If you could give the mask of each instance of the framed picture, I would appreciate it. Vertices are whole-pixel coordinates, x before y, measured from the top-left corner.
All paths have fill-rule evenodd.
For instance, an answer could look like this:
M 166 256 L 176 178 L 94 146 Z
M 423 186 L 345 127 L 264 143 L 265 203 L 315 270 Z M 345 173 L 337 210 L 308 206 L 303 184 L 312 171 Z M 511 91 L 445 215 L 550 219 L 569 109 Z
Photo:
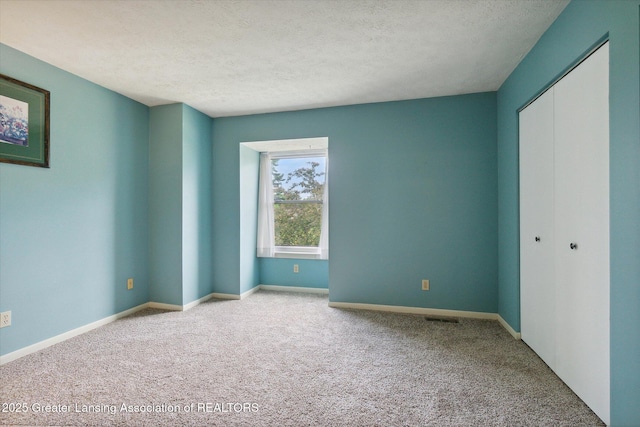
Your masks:
M 50 95 L 48 91 L 4 75 L 0 73 L 0 162 L 49 168 L 49 119 Z

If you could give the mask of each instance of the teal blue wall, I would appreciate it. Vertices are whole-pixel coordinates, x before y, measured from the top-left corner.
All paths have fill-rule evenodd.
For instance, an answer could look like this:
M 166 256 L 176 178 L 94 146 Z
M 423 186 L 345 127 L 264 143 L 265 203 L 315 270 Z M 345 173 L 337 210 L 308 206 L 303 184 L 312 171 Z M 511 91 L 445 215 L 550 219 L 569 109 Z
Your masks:
M 0 353 L 5 354 L 106 317 L 148 301 L 147 211 L 149 118 L 147 107 L 8 47 L 0 44 L 0 72 L 51 91 L 51 169 L 45 169 L 0 163 L 0 311 L 12 310 L 12 326 L 0 330 Z M 134 289 L 128 292 L 126 285 L 128 277 L 134 278 Z
M 326 136 L 330 142 L 330 247 L 329 278 L 330 300 L 337 301 L 427 307 L 489 312 L 497 312 L 497 210 L 496 93 L 483 93 L 470 95 L 215 119 L 213 125 L 213 180 L 214 288 L 216 292 L 240 293 L 240 253 L 255 253 L 255 242 L 248 249 L 241 238 L 241 215 L 239 155 L 239 142 Z M 431 292 L 421 291 L 422 278 L 431 280 Z
M 610 45 L 610 176 L 611 324 L 611 423 L 615 426 L 640 426 L 640 312 L 640 57 L 640 2 L 636 0 L 623 1 L 572 1 L 498 91 L 498 160 L 499 196 L 499 314 L 516 330 L 520 329 L 519 309 L 518 136 L 516 110 L 546 86 L 601 39 L 609 35 Z
M 212 153 L 211 118 L 184 104 L 171 104 L 150 108 L 150 137 L 149 146 L 150 158 L 149 213 L 150 295 L 151 301 L 179 305 L 185 305 L 211 293 L 211 237 L 211 159 Z
M 150 108 L 150 129 L 149 152 L 149 236 L 150 300 L 155 302 L 180 305 L 183 303 L 182 287 L 182 172 L 183 163 L 182 132 L 182 104 L 173 104 Z
M 267 285 L 302 287 L 328 289 L 329 271 L 329 261 L 325 260 L 293 259 L 275 258 L 259 258 L 259 283 Z M 298 273 L 293 273 L 293 267 L 296 263 L 300 269 Z
M 182 304 L 186 304 L 212 293 L 211 268 L 212 245 L 211 224 L 211 211 L 212 207 L 211 178 L 212 149 L 211 118 L 189 106 L 182 104 L 182 136 L 183 140 L 182 173 L 182 269 L 183 279 Z
M 241 140 L 235 140 L 225 129 L 224 122 L 237 121 L 236 117 L 227 119 L 213 119 L 212 126 L 213 156 L 212 161 L 212 233 L 213 237 L 212 248 L 212 279 L 214 292 L 240 295 L 240 190 L 239 153 Z M 227 139 L 224 144 L 219 141 Z
M 240 293 L 246 292 L 259 284 L 259 266 L 256 254 L 257 228 L 258 193 L 259 171 L 259 153 L 252 149 L 240 145 L 239 168 L 240 190 Z
M 497 311 L 497 222 L 496 93 L 479 94 L 349 107 L 336 112 L 339 117 L 330 127 L 330 254 L 329 277 L 330 300 L 335 301 L 492 312 Z M 431 280 L 431 292 L 421 291 L 421 279 Z

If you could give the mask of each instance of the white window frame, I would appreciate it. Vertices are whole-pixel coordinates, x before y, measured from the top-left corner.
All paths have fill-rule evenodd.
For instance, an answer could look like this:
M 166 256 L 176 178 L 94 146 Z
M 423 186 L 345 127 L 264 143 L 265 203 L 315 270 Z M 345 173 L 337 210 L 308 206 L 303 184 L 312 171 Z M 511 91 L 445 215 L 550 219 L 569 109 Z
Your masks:
M 274 257 L 279 258 L 317 259 L 321 257 L 321 243 L 319 242 L 318 246 L 274 246 Z M 271 156 L 271 160 L 286 159 L 308 158 L 321 157 L 325 158 L 325 186 L 327 185 L 328 165 L 328 155 L 327 150 L 321 149 L 304 149 L 300 150 L 281 152 L 269 152 Z M 322 205 L 327 202 L 322 200 L 318 203 Z M 274 205 L 277 203 L 274 196 Z

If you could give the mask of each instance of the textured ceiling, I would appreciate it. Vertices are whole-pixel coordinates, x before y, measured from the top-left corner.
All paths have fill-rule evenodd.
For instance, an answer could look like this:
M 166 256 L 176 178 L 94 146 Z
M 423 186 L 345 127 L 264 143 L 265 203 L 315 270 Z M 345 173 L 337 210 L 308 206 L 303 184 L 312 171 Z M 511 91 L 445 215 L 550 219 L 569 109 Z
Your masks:
M 118 1 L 0 0 L 0 42 L 150 106 L 183 102 L 213 117 L 440 96 L 496 90 L 567 4 L 568 0 L 274 0 L 152 0 Z

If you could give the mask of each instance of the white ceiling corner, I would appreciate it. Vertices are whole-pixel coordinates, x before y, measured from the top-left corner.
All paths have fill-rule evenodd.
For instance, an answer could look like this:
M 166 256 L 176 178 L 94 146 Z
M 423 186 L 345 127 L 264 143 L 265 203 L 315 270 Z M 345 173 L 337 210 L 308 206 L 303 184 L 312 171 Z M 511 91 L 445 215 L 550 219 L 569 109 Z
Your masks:
M 497 90 L 504 81 L 567 4 L 568 0 L 183 0 L 112 0 L 92 1 L 70 0 L 0 0 L 0 42 L 77 75 L 150 106 L 183 102 L 213 117 L 442 96 Z

